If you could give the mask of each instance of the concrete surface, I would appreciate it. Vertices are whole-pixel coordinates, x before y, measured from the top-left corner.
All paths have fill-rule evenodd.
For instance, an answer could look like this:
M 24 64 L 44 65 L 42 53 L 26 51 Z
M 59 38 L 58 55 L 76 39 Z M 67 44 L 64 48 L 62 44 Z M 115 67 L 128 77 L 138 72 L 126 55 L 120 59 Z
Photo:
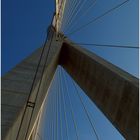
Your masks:
M 72 77 L 77 83 L 85 92 L 90 98 L 99 108 L 112 123 L 121 133 L 127 140 L 138 140 L 138 135 L 139 135 L 138 131 L 139 119 L 139 88 L 138 79 L 117 67 L 106 61 L 95 54 L 84 49 L 78 46 L 72 44 L 70 41 L 66 40 L 62 47 L 60 63 L 64 68 Z
M 43 56 L 31 94 L 30 101 L 34 103 L 37 93 L 39 93 L 35 104 L 34 111 L 31 107 L 27 107 L 26 110 L 22 126 L 17 140 L 25 140 L 25 133 L 27 132 L 27 128 L 31 114 L 33 110 L 33 114 L 27 136 L 28 139 L 33 131 L 34 124 L 43 102 L 47 94 L 47 91 L 57 66 L 59 63 L 67 71 L 85 92 L 90 98 L 100 109 L 127 140 L 138 140 L 138 118 L 139 106 L 138 83 L 138 79 L 134 77 L 113 65 L 104 60 L 93 53 L 72 44 L 69 40 L 65 39 L 65 44 L 64 42 L 62 46 L 63 39 L 57 37 L 53 29 L 52 28 L 53 38 L 49 55 L 46 64 L 45 63 L 47 53 L 51 39 L 49 36 Z M 34 52 L 34 53 L 19 64 L 12 70 L 2 77 L 2 140 L 16 140 L 17 135 L 23 114 L 23 112 L 25 109 L 29 93 L 30 93 L 31 87 L 37 66 L 41 52 L 42 48 L 40 48 Z M 42 78 L 42 74 L 44 65 L 45 65 L 45 70 Z
M 32 109 L 31 107 L 27 107 L 25 113 L 25 114 L 18 138 L 17 139 L 17 135 L 21 121 L 28 97 L 29 93 L 30 93 L 31 87 L 35 73 L 39 60 L 41 54 L 42 48 L 41 48 L 37 50 L 31 55 L 2 77 L 2 140 L 17 140 L 25 140 L 25 134 L 26 134 L 29 121 L 31 115 Z M 37 116 L 41 106 L 46 96 L 47 90 L 51 81 L 56 68 L 58 64 L 59 56 L 62 42 L 60 41 L 55 41 L 58 40 L 54 31 L 53 30 L 55 29 L 50 29 L 52 30 L 49 36 L 49 40 L 47 41 L 45 49 L 43 55 L 42 60 L 39 67 L 31 95 L 31 96 L 29 100 L 33 103 L 38 92 L 38 95 L 32 117 L 29 129 L 27 134 L 27 138 L 31 135 L 32 129 Z M 53 36 L 50 50 L 46 65 L 45 63 L 50 42 L 51 42 L 51 37 L 50 37 L 54 32 Z M 42 78 L 42 76 L 41 76 L 43 72 L 43 68 L 45 65 L 45 70 Z M 39 87 L 40 84 L 40 89 Z

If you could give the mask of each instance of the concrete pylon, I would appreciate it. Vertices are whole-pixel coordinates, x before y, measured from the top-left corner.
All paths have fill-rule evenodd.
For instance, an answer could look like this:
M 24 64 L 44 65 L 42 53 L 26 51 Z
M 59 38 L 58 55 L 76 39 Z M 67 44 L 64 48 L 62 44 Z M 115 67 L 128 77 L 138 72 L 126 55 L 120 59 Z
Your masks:
M 47 91 L 54 74 L 56 68 L 58 64 L 60 52 L 62 44 L 62 42 L 60 38 L 58 42 L 58 38 L 55 32 L 54 28 L 50 27 L 50 30 L 47 43 L 45 44 L 45 48 L 43 52 L 42 58 L 37 73 L 35 80 L 34 79 L 34 78 L 37 68 L 43 47 L 37 50 L 30 56 L 24 60 L 14 68 L 5 75 L 2 78 L 2 140 L 24 140 L 29 138 L 33 129 L 38 113 L 47 94 Z M 32 110 L 33 112 L 31 122 L 30 119 Z M 30 120 L 30 124 L 29 129 L 28 128 L 28 124 Z M 31 96 L 28 100 L 28 97 L 31 92 Z M 35 101 L 36 95 L 38 94 L 36 102 Z M 33 80 L 35 81 L 33 85 L 33 88 L 32 86 Z M 20 132 L 19 130 L 20 124 L 21 125 Z M 24 119 L 22 115 L 25 114 Z M 25 107 L 26 109 L 25 113 L 24 113 Z M 22 124 L 21 123 L 22 118 L 23 118 Z
M 47 96 L 47 91 L 57 66 L 59 64 L 67 71 L 85 92 L 90 98 L 100 109 L 127 140 L 138 140 L 138 111 L 139 106 L 138 102 L 138 79 L 134 77 L 113 65 L 104 60 L 96 55 L 80 47 L 75 45 L 66 38 L 64 39 L 61 34 L 56 35 L 55 31 L 51 26 L 51 31 L 49 37 L 46 47 L 43 54 L 41 63 L 32 89 L 31 96 L 27 103 L 28 96 L 29 96 L 35 73 L 37 67 L 41 52 L 42 48 L 38 50 L 18 65 L 4 76 L 2 78 L 2 140 L 24 140 L 30 138 L 33 131 L 35 122 L 40 109 L 46 96 Z M 20 130 L 19 129 L 21 122 L 21 120 L 26 107 L 25 115 Z M 38 93 L 36 103 L 35 98 Z M 28 128 L 29 120 L 30 121 L 29 130 Z M 32 119 L 31 117 L 31 113 L 33 110 Z M 45 65 L 46 59 L 47 61 Z
M 119 131 L 127 140 L 138 140 L 139 138 L 139 82 L 137 78 L 124 71 L 110 63 L 93 53 L 87 50 L 76 45 L 68 40 L 65 40 L 62 47 L 60 58 L 60 63 L 62 67 L 66 70 L 77 83 L 85 92 L 87 95 L 97 106 L 105 115 Z

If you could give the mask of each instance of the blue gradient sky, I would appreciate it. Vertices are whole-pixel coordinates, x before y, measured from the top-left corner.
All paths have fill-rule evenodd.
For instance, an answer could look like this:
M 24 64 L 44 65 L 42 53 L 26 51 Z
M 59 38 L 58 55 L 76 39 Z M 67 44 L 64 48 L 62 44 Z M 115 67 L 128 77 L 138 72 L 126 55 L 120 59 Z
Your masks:
M 88 43 L 103 44 L 127 45 L 134 46 L 138 47 L 139 42 L 138 41 L 138 0 L 130 0 L 130 1 L 121 7 L 119 8 L 90 25 L 76 33 L 69 37 L 76 42 Z M 116 65 L 128 72 L 138 77 L 138 50 L 136 49 L 119 49 L 98 47 L 86 46 L 86 48 L 92 51 Z M 90 10 L 89 13 L 78 21 L 77 22 L 77 27 L 86 23 L 95 17 L 96 17 L 120 3 L 124 1 L 121 0 L 110 0 L 106 1 L 97 1 L 93 9 Z M 83 19 L 88 19 L 88 21 Z M 77 17 L 81 15 L 79 13 L 79 15 Z
M 38 133 L 41 137 L 42 139 L 47 138 L 49 139 L 52 135 L 55 135 L 55 136 L 54 140 L 56 140 L 56 135 L 57 135 L 58 140 L 68 140 L 68 138 L 72 140 L 77 140 L 76 135 L 76 131 L 78 136 L 79 140 L 97 140 L 97 138 L 95 134 L 95 130 L 98 136 L 99 140 L 124 140 L 124 139 L 121 135 L 114 127 L 104 115 L 99 110 L 96 106 L 84 93 L 76 83 L 75 83 L 78 91 L 78 93 L 77 93 L 74 86 L 72 82 L 73 81 L 74 82 L 70 76 L 66 73 L 64 69 L 59 66 L 55 74 L 54 79 L 49 90 L 47 98 L 45 104 L 45 108 L 42 114 L 41 120 L 41 124 L 38 128 Z M 82 104 L 82 101 L 90 118 L 89 122 L 89 120 Z M 94 130 L 92 129 L 90 120 L 91 122 L 94 127 Z M 79 97 L 78 94 L 81 96 L 81 101 Z M 67 139 L 67 135 L 68 133 L 68 137 Z M 50 111 L 52 110 L 53 112 Z M 61 136 L 62 133 L 62 138 Z M 34 139 L 37 140 L 39 139 Z
M 29 55 L 36 49 L 40 47 L 44 43 L 46 36 L 46 32 L 47 28 L 51 21 L 52 16 L 54 11 L 54 0 L 7 0 L 2 0 L 2 75 L 3 75 Z M 87 27 L 80 31 L 69 37 L 75 42 L 104 44 L 127 45 L 138 46 L 138 0 L 130 0 L 129 2 L 120 8 Z M 138 77 L 138 50 L 131 49 L 97 48 L 89 47 L 85 47 L 116 65 L 128 72 Z M 105 0 L 103 1 L 97 1 L 96 6 L 82 19 L 78 23 L 76 28 L 80 25 L 86 23 L 91 19 L 105 12 L 105 11 L 122 2 L 122 0 Z M 104 120 L 93 104 L 91 110 L 96 114 L 95 117 L 97 123 L 96 125 L 100 131 L 104 131 L 103 140 L 108 140 L 109 131 L 100 130 L 100 126 L 103 124 L 108 130 L 113 126 L 107 124 L 109 123 Z M 122 140 L 118 135 L 110 135 L 113 137 L 117 140 Z M 91 106 L 90 101 L 87 102 L 89 108 Z
M 54 1 L 44 0 L 39 1 L 35 0 L 34 1 L 22 0 L 2 0 L 2 75 L 9 70 L 22 60 L 27 56 L 31 54 L 34 50 L 42 45 L 45 39 L 46 35 L 46 30 L 51 21 L 51 18 L 53 14 L 54 8 Z M 129 45 L 138 46 L 138 0 L 130 0 L 129 2 L 120 8 L 87 27 L 78 32 L 70 37 L 70 38 L 76 42 L 80 42 L 87 43 L 112 44 L 121 45 Z M 130 49 L 119 49 L 105 48 L 101 48 L 85 47 L 87 48 L 94 51 L 94 52 L 120 67 L 132 74 L 138 77 L 138 50 Z M 101 14 L 115 5 L 121 2 L 121 0 L 116 1 L 114 0 L 110 0 L 108 1 L 98 1 L 94 7 L 90 10 L 88 14 L 79 21 L 77 21 L 77 27 L 80 25 L 85 23 L 91 19 Z M 83 20 L 86 18 L 88 20 Z
M 44 42 L 46 37 L 46 33 L 48 25 L 50 24 L 54 9 L 54 1 L 46 0 L 17 0 L 2 0 L 2 74 L 3 74 L 8 71 L 16 65 L 16 64 L 20 62 L 29 55 L 37 48 L 41 47 Z
M 2 0 L 2 75 L 9 70 L 22 60 L 27 56 L 31 54 L 34 50 L 42 45 L 46 37 L 46 31 L 49 24 L 50 24 L 54 9 L 54 1 L 44 0 L 39 1 L 35 0 L 27 1 L 29 0 Z M 107 15 L 101 19 L 94 23 L 88 26 L 70 37 L 70 38 L 76 42 L 89 43 L 108 44 L 123 45 L 127 45 L 138 46 L 138 0 L 131 0 L 120 8 Z M 132 74 L 138 77 L 138 50 L 132 49 L 123 49 L 101 48 L 85 47 L 95 52 L 99 55 L 113 63 Z M 80 25 L 86 23 L 91 19 L 105 12 L 105 11 L 122 2 L 122 0 L 109 0 L 107 1 L 97 1 L 94 7 L 90 10 L 88 14 L 79 21 L 77 21 L 78 25 L 74 27 L 76 28 Z

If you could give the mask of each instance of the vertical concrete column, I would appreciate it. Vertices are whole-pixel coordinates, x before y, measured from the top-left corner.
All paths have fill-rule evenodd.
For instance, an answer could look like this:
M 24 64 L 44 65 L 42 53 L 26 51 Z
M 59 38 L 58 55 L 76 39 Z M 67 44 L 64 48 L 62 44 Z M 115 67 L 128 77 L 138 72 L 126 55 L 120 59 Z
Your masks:
M 139 125 L 139 94 L 138 79 L 117 67 L 106 61 L 95 54 L 75 45 L 74 45 L 69 41 L 65 41 L 67 42 L 63 44 L 61 54 L 60 63 L 64 68 L 80 86 L 90 98 L 99 108 L 107 117 L 112 123 L 121 133 L 127 140 L 138 140 L 139 132 L 138 133 Z
M 53 28 L 51 26 L 51 31 L 49 35 L 47 43 L 46 42 L 45 47 L 39 67 L 36 78 L 34 82 L 32 90 L 31 89 L 32 84 L 33 82 L 37 67 L 40 57 L 42 49 L 43 48 L 40 48 L 10 71 L 5 75 L 2 78 L 2 140 L 20 140 L 25 140 L 25 135 L 27 134 L 26 140 L 27 139 L 28 139 L 33 129 L 35 121 L 41 106 L 47 94 L 47 91 L 51 81 L 54 73 L 58 64 L 60 51 L 61 50 L 62 42 L 60 39 L 58 39 Z M 20 126 L 23 114 L 23 113 L 26 107 L 25 115 L 21 126 L 21 129 Z M 29 99 L 29 103 L 27 106 L 26 104 L 31 90 L 31 95 Z M 37 99 L 35 102 L 36 94 L 37 95 Z M 30 121 L 29 129 L 28 130 L 28 125 Z M 18 139 L 16 139 L 16 138 L 18 134 Z M 53 37 L 50 36 L 52 35 Z M 42 75 L 43 72 L 43 77 Z M 19 130 L 20 127 L 20 132 Z

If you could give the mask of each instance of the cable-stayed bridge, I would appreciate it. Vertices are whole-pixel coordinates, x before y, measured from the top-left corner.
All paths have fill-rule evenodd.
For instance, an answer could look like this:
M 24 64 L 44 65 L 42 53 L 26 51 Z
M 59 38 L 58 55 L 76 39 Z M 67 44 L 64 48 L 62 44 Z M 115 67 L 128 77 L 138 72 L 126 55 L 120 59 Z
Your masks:
M 56 10 L 53 18 L 52 23 L 48 29 L 48 35 L 44 46 L 36 51 L 30 56 L 24 60 L 4 76 L 2 78 L 2 139 L 7 140 L 24 140 L 31 139 L 29 140 L 47 139 L 52 140 L 75 139 L 80 140 L 84 137 L 83 139 L 95 139 L 99 140 L 102 139 L 95 125 L 96 122 L 93 119 L 93 114 L 89 111 L 84 99 L 89 97 L 117 129 L 127 140 L 138 140 L 138 111 L 139 107 L 138 104 L 139 100 L 138 89 L 138 79 L 89 51 L 81 47 L 81 45 L 88 45 L 117 48 L 134 49 L 138 49 L 138 47 L 129 45 L 126 46 L 106 44 L 99 44 L 77 43 L 71 41 L 68 37 L 116 10 L 126 5 L 131 0 L 122 1 L 108 10 L 84 24 L 73 30 L 75 22 L 73 22 L 76 15 L 82 10 L 82 6 L 89 5 L 85 12 L 81 16 L 87 15 L 89 9 L 96 6 L 96 1 L 76 0 L 58 0 L 56 3 Z M 84 115 L 80 116 L 79 117 L 83 119 L 81 122 L 85 128 L 85 133 L 88 137 L 80 136 L 82 135 L 79 131 L 80 127 L 78 123 L 78 113 L 80 114 L 80 110 L 76 110 L 77 101 L 79 103 Z M 43 128 L 47 130 L 45 136 L 40 135 L 39 131 L 44 131 Z M 46 112 L 46 118 L 43 119 L 44 112 Z M 45 119 L 47 125 L 43 127 Z M 87 120 L 84 124 L 85 117 Z M 83 92 L 81 95 L 81 88 Z M 84 91 L 87 96 L 84 95 Z

